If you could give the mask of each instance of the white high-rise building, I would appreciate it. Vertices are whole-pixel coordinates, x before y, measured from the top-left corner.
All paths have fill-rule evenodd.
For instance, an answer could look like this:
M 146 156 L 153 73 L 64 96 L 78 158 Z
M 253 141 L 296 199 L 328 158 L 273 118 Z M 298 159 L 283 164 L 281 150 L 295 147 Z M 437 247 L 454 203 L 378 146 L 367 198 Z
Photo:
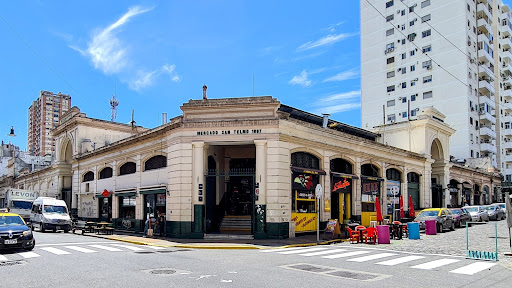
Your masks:
M 433 106 L 447 116 L 446 122 L 458 131 L 451 139 L 450 154 L 458 159 L 479 158 L 489 157 L 493 165 L 500 169 L 507 182 L 512 182 L 512 21 L 510 7 L 499 0 L 386 0 L 361 0 L 362 126 L 370 129 L 374 126 L 415 119 L 425 106 Z
M 432 106 L 447 116 L 445 122 L 457 131 L 451 138 L 450 154 L 457 159 L 480 158 L 489 158 L 493 166 L 499 168 L 504 175 L 512 175 L 512 155 L 506 156 L 505 148 L 512 152 L 512 116 L 506 116 L 512 109 L 507 102 L 512 102 L 511 86 L 512 82 L 508 76 L 512 74 L 512 67 L 507 64 L 511 59 L 511 53 L 503 50 L 511 48 L 510 36 L 509 7 L 495 0 L 361 0 L 361 66 L 362 84 L 362 128 L 371 129 L 375 126 L 417 119 L 425 106 Z

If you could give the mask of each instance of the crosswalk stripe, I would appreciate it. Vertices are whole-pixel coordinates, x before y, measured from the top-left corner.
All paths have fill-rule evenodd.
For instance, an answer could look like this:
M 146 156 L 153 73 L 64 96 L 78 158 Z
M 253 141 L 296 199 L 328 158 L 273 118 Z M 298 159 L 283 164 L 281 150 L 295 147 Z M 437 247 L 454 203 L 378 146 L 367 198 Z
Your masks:
M 8 260 L 5 256 L 1 255 L 0 256 L 0 261 L 8 261 Z
M 124 248 L 134 251 L 143 251 L 144 249 L 134 246 L 125 245 L 121 244 L 111 244 L 111 245 Z
M 66 248 L 81 252 L 86 253 L 93 253 L 98 252 L 90 249 L 89 249 L 77 246 L 65 246 Z
M 164 250 L 167 248 L 156 246 L 151 246 L 147 245 L 144 247 L 150 248 L 156 250 Z
M 410 267 L 412 268 L 428 270 L 440 267 L 446 265 L 458 262 L 461 260 L 451 259 L 438 259 L 440 260 L 436 260 L 421 264 L 414 266 Z
M 342 252 L 347 250 L 344 249 L 329 249 L 331 250 L 316 252 L 301 254 L 298 255 L 302 256 L 315 256 L 328 254 Z
M 51 247 L 44 247 L 39 249 L 44 250 L 51 253 L 58 255 L 62 255 L 71 254 L 71 253 L 57 248 Z
M 262 250 L 259 252 L 266 253 L 273 252 L 288 251 L 302 249 L 304 249 L 304 247 L 293 247 L 291 248 L 286 248 L 274 249 Z
M 391 253 L 379 253 L 381 254 L 377 254 L 365 256 L 357 258 L 349 259 L 346 261 L 359 262 L 364 262 L 378 259 L 393 256 L 397 254 Z
M 424 256 L 407 256 L 399 258 L 398 258 L 381 262 L 375 264 L 390 266 L 392 266 L 408 262 L 425 258 Z
M 321 251 L 329 249 L 330 248 L 307 248 L 309 249 L 296 250 L 290 251 L 278 252 L 278 254 L 297 254 L 305 252 L 308 252 Z
M 370 253 L 370 251 L 356 251 L 352 252 L 338 254 L 325 256 L 322 256 L 322 258 L 331 259 L 335 259 L 339 258 L 348 257 L 354 256 L 367 253 Z
M 468 275 L 472 275 L 479 272 L 492 267 L 497 264 L 496 263 L 476 262 L 478 263 L 473 263 L 469 265 L 450 271 L 448 272 L 454 273 Z
M 121 252 L 122 250 L 117 248 L 101 245 L 88 245 L 91 247 L 101 249 L 108 251 L 115 252 Z
M 19 253 L 17 254 L 25 258 L 31 258 L 40 257 L 40 255 L 34 252 L 21 252 L 23 253 Z

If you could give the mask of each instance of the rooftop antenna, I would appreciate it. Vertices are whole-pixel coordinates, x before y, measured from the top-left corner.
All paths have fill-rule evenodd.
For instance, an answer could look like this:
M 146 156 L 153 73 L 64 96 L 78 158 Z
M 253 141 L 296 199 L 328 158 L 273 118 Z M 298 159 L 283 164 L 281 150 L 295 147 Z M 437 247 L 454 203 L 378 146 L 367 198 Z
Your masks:
M 111 116 L 111 120 L 113 123 L 116 119 L 117 113 L 117 108 L 115 108 L 119 105 L 119 101 L 116 98 L 116 84 L 115 87 L 115 92 L 111 99 L 110 100 L 110 104 L 112 112 Z
M 132 109 L 132 117 L 130 123 L 133 129 L 135 127 L 135 123 L 136 123 L 134 120 L 134 109 Z

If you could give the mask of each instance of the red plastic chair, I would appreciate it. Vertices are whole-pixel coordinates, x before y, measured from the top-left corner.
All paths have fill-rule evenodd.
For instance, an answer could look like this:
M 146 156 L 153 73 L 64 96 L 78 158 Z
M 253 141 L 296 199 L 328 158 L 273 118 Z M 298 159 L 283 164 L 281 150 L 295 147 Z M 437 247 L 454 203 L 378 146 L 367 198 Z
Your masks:
M 355 231 L 349 228 L 347 228 L 348 232 L 349 232 L 349 236 L 352 244 L 354 243 L 358 243 L 359 239 L 360 239 L 360 235 L 361 235 L 359 231 Z
M 377 229 L 373 227 L 368 227 L 370 228 L 366 228 L 363 232 L 363 239 L 364 239 L 366 244 L 368 244 L 368 239 L 370 239 L 370 243 L 375 244 L 376 244 L 377 236 Z

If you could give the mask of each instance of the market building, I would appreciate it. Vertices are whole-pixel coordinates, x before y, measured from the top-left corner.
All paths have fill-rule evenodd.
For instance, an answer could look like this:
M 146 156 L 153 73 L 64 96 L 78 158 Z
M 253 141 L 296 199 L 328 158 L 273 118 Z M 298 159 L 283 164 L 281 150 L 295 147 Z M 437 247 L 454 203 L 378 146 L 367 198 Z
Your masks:
M 384 132 L 364 130 L 282 104 L 275 97 L 264 97 L 190 100 L 181 106 L 182 115 L 172 118 L 169 123 L 150 129 L 89 118 L 75 106 L 64 117 L 52 133 L 57 142 L 56 156 L 57 162 L 49 170 L 22 175 L 16 179 L 16 186 L 37 187 L 51 178 L 55 186 L 54 195 L 66 200 L 80 218 L 112 221 L 117 229 L 139 232 L 143 230 L 145 220 L 162 214 L 166 217 L 165 232 L 167 236 L 179 238 L 202 238 L 211 234 L 243 234 L 256 238 L 285 238 L 295 234 L 317 230 L 318 215 L 321 229 L 329 219 L 338 219 L 345 223 L 351 220 L 367 225 L 375 214 L 375 205 L 380 205 L 385 215 L 395 215 L 401 195 L 407 208 L 408 195 L 412 196 L 415 209 L 451 205 L 445 193 L 453 166 L 449 159 L 449 137 L 454 131 L 443 122 L 444 116 L 434 109 L 423 112 L 414 129 L 414 145 L 404 146 L 403 139 L 411 137 L 411 127 L 397 125 Z M 489 181 L 487 185 L 490 199 L 497 183 Z M 463 181 L 467 175 L 461 172 L 456 181 Z M 482 179 L 491 175 L 481 172 Z

